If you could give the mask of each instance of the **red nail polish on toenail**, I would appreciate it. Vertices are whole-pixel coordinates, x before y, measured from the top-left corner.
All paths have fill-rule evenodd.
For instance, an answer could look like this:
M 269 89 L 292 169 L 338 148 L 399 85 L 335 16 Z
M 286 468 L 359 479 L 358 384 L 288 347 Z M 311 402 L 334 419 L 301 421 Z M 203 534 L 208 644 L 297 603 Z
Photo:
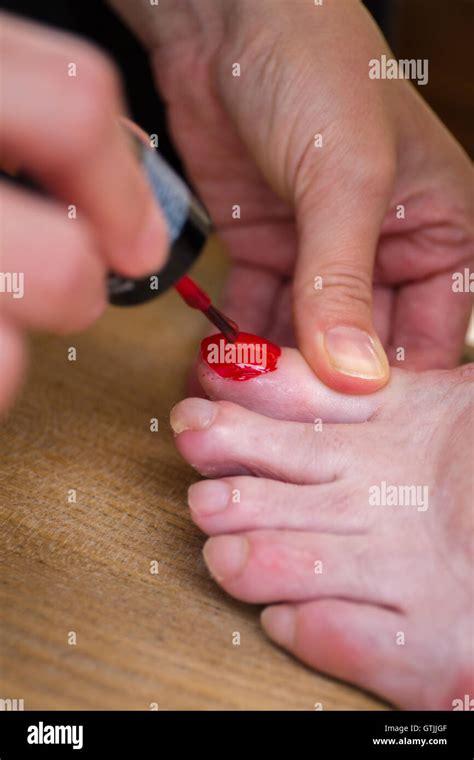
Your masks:
M 201 355 L 204 362 L 221 377 L 238 381 L 245 381 L 276 369 L 281 350 L 278 346 L 263 338 L 247 333 L 239 332 L 235 342 L 230 342 L 221 334 L 213 335 L 204 339 L 201 344 Z

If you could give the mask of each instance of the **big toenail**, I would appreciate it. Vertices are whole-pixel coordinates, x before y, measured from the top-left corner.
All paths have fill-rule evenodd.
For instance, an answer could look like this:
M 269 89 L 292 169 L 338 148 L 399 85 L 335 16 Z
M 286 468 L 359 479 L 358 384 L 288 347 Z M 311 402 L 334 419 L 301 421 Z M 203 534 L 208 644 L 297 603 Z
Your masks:
M 349 376 L 370 379 L 380 379 L 387 373 L 387 362 L 383 348 L 378 340 L 372 337 L 366 332 L 354 327 L 340 325 L 327 330 L 324 337 L 325 348 L 330 362 L 334 369 Z
M 230 502 L 232 492 L 230 486 L 227 482 L 220 480 L 207 480 L 192 484 L 188 491 L 188 501 L 190 509 L 197 514 L 205 516 L 214 514 L 224 510 Z
M 262 626 L 269 636 L 279 645 L 285 647 L 291 647 L 294 643 L 296 623 L 296 612 L 294 608 L 288 605 L 281 605 L 268 607 L 262 612 L 261 617 Z
M 239 574 L 242 570 L 247 560 L 248 552 L 248 541 L 244 538 L 240 536 L 229 536 L 211 537 L 205 544 L 203 552 L 205 561 L 211 574 L 217 581 L 230 580 Z
M 212 402 L 206 399 L 192 398 L 179 403 L 171 410 L 170 417 L 170 423 L 175 435 L 188 430 L 196 431 L 208 428 L 212 423 L 215 417 L 217 410 L 216 405 Z

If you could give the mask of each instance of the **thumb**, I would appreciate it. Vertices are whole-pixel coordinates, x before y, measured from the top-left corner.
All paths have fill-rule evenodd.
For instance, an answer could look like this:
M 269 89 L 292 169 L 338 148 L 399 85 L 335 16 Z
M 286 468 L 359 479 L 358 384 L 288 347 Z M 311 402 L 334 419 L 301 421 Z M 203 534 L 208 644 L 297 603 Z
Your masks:
M 299 250 L 294 282 L 294 312 L 298 345 L 305 358 L 320 379 L 328 386 L 341 392 L 355 394 L 372 393 L 388 383 L 390 369 L 385 352 L 373 326 L 372 303 L 374 261 L 382 222 L 388 204 L 388 192 L 376 192 L 374 187 L 339 187 L 324 194 L 312 190 L 301 198 L 296 211 L 299 235 Z

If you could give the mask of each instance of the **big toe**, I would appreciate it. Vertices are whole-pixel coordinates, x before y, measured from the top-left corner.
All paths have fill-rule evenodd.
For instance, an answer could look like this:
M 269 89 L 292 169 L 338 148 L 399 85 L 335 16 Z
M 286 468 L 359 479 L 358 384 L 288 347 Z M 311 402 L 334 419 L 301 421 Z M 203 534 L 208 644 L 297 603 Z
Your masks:
M 273 367 L 268 371 L 257 374 L 244 382 L 222 376 L 209 364 L 202 359 L 198 367 L 198 376 L 204 390 L 211 399 L 229 400 L 265 415 L 278 419 L 309 422 L 319 418 L 323 421 L 348 423 L 365 421 L 386 402 L 393 389 L 393 384 L 371 395 L 361 396 L 341 394 L 325 386 L 318 378 L 297 349 L 282 349 Z

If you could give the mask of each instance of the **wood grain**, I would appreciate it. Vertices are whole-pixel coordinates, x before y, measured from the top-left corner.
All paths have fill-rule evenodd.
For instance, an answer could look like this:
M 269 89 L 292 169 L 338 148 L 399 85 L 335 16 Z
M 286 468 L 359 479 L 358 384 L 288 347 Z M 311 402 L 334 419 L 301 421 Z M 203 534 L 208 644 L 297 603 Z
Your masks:
M 26 709 L 148 709 L 154 701 L 163 709 L 311 709 L 320 701 L 325 709 L 367 709 L 381 706 L 367 695 L 312 672 L 268 641 L 259 627 L 259 608 L 236 602 L 219 590 L 208 574 L 200 553 L 204 537 L 191 522 L 186 504 L 186 490 L 197 476 L 177 455 L 168 421 L 170 407 L 183 396 L 186 374 L 205 325 L 203 318 L 186 308 L 173 292 L 147 305 L 130 310 L 111 308 L 94 328 L 76 338 L 36 337 L 32 342 L 32 357 L 27 386 L 2 430 L 0 446 L 1 697 L 24 699 Z M 195 273 L 200 282 L 214 292 L 223 273 L 224 261 L 216 245 L 209 247 Z M 77 347 L 77 362 L 68 361 L 68 347 Z M 150 418 L 159 419 L 159 433 L 150 433 Z M 149 573 L 152 560 L 159 561 L 159 576 Z M 77 503 L 68 503 L 68 490 L 77 490 Z M 241 646 L 231 644 L 234 631 L 240 631 Z M 76 632 L 77 645 L 67 644 L 70 631 Z

